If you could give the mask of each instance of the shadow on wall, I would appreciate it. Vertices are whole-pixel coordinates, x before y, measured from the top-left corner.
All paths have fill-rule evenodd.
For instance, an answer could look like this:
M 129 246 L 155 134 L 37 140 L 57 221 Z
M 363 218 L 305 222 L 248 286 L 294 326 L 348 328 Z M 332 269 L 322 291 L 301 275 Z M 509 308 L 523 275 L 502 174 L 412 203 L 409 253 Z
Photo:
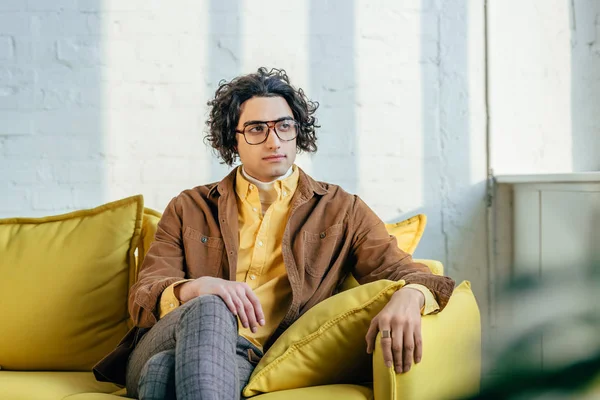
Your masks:
M 62 213 L 81 208 L 95 206 L 106 200 L 107 162 L 103 131 L 102 109 L 105 105 L 101 90 L 103 57 L 101 0 L 82 3 L 76 11 L 62 9 L 60 4 L 13 2 L 14 6 L 8 5 L 0 15 L 0 36 L 8 46 L 0 57 L 0 122 L 0 217 L 23 216 L 41 216 Z
M 319 125 L 323 126 L 318 130 L 318 152 L 312 156 L 312 167 L 313 175 L 316 179 L 336 183 L 351 193 L 356 193 L 358 189 L 358 179 L 357 168 L 359 157 L 357 145 L 356 118 L 356 96 L 355 92 L 356 78 L 355 67 L 355 4 L 354 0 L 337 0 L 333 1 L 311 0 L 309 14 L 310 23 L 309 66 L 310 86 L 307 92 L 310 98 L 319 99 L 321 105 L 318 112 Z M 335 15 L 334 23 L 331 15 Z
M 600 2 L 593 0 L 570 0 L 571 32 L 571 105 L 572 127 L 572 149 L 573 171 L 600 171 L 600 99 Z
M 242 61 L 244 57 L 244 50 L 241 37 L 242 24 L 241 11 L 241 1 L 210 0 L 208 14 L 210 15 L 208 33 L 208 55 L 207 60 L 208 78 L 206 90 L 206 102 L 213 98 L 219 82 L 224 79 L 228 81 L 242 73 Z M 209 177 L 209 182 L 218 182 L 232 170 L 229 166 L 222 164 L 222 160 L 215 154 L 208 144 L 206 150 L 210 161 L 207 166 L 210 167 L 210 172 L 205 175 Z M 207 129 L 206 122 L 202 121 L 202 133 L 203 137 Z M 243 71 L 249 73 L 255 71 Z
M 439 259 L 446 265 L 448 273 L 454 274 L 462 261 L 455 256 L 469 250 L 469 241 L 479 224 L 473 223 L 482 209 L 471 203 L 480 201 L 482 187 L 471 187 L 469 112 L 468 28 L 469 12 L 466 0 L 460 0 L 438 4 L 428 0 L 423 0 L 421 15 L 421 75 L 422 99 L 423 193 L 424 205 L 420 211 L 428 215 L 428 227 L 417 255 Z

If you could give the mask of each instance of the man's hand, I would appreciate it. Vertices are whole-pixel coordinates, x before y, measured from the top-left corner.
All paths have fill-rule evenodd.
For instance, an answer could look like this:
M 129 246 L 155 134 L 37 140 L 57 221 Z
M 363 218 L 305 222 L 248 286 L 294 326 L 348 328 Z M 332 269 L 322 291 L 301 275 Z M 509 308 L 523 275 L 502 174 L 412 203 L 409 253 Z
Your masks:
M 381 342 L 384 361 L 389 369 L 394 364 L 396 373 L 408 372 L 411 367 L 413 360 L 417 363 L 421 362 L 422 354 L 421 321 L 421 315 L 420 311 L 425 301 L 423 294 L 418 290 L 410 288 L 402 288 L 394 294 L 388 303 L 372 321 L 366 336 L 367 346 L 367 351 L 370 355 L 374 350 L 377 333 L 381 330 L 382 334 Z
M 217 278 L 205 276 L 182 284 L 175 287 L 175 294 L 178 299 L 183 302 L 187 302 L 201 295 L 211 294 L 216 295 L 223 299 L 230 310 L 234 315 L 238 316 L 244 328 L 250 327 L 252 332 L 256 332 L 258 325 L 264 326 L 265 322 L 263 310 L 258 298 L 247 284 L 242 282 L 235 282 Z

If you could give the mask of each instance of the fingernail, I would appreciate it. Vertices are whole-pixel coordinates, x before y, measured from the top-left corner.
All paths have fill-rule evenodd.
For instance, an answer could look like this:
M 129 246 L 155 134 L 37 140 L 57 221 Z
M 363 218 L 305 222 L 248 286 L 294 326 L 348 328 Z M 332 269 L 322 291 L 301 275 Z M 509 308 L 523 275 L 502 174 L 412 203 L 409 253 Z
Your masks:
M 262 325 L 265 325 L 265 321 L 266 320 L 262 319 L 258 322 Z
M 421 359 L 419 358 L 418 357 L 415 361 L 416 363 L 420 363 Z
M 405 373 L 409 371 L 411 368 L 412 367 L 408 366 L 404 368 L 404 371 Z
M 251 329 L 253 333 L 256 333 L 257 329 L 256 327 L 252 327 Z
M 386 364 L 387 368 L 391 368 L 392 367 L 392 363 L 391 361 L 387 361 Z

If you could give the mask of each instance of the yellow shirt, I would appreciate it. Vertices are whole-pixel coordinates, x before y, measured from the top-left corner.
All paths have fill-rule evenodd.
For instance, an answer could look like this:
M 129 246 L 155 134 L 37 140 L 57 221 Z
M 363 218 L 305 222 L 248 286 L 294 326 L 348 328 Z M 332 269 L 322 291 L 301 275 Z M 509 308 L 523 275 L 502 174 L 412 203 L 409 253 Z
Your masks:
M 275 330 L 283 319 L 291 302 L 292 292 L 283 260 L 281 244 L 289 213 L 291 199 L 298 185 L 299 172 L 296 166 L 293 166 L 292 174 L 283 179 L 275 181 L 270 192 L 260 191 L 257 187 L 260 183 L 252 183 L 243 176 L 242 167 L 238 168 L 236 180 L 236 191 L 238 207 L 239 236 L 238 264 L 235 281 L 247 283 L 257 296 L 262 306 L 265 316 L 265 326 L 258 326 L 256 334 L 239 324 L 239 334 L 261 349 L 266 341 Z M 174 294 L 174 287 L 189 280 L 183 280 L 173 284 L 163 291 L 160 301 L 159 310 L 161 318 L 181 304 Z M 421 311 L 425 315 L 440 309 L 432 294 L 424 285 L 411 284 L 406 286 L 419 290 L 425 297 L 425 305 Z
M 271 196 L 267 193 L 260 194 L 257 184 L 250 183 L 244 176 L 240 166 L 236 179 L 236 190 L 238 206 L 239 234 L 238 264 L 236 274 L 236 281 L 247 283 L 259 299 L 265 315 L 265 326 L 259 326 L 256 333 L 240 325 L 238 333 L 260 348 L 276 329 L 284 318 L 292 298 L 292 292 L 282 254 L 282 239 L 289 215 L 291 199 L 297 188 L 299 176 L 299 170 L 294 166 L 292 174 L 286 178 L 273 183 Z M 270 205 L 264 212 L 260 197 L 269 198 Z

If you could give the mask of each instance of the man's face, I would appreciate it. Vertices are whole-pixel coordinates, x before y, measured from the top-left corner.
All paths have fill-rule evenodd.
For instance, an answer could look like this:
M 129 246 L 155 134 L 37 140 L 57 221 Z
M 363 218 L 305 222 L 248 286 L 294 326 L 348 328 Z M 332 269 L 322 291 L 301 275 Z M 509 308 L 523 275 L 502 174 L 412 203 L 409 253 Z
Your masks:
M 254 178 L 264 182 L 269 182 L 275 180 L 285 174 L 296 160 L 296 139 L 285 141 L 280 140 L 271 128 L 265 142 L 255 145 L 248 144 L 241 133 L 237 133 L 237 143 L 239 156 L 246 172 Z M 285 118 L 293 118 L 293 112 L 283 97 L 253 97 L 242 104 L 237 130 L 243 131 L 246 123 L 252 121 L 273 121 Z

